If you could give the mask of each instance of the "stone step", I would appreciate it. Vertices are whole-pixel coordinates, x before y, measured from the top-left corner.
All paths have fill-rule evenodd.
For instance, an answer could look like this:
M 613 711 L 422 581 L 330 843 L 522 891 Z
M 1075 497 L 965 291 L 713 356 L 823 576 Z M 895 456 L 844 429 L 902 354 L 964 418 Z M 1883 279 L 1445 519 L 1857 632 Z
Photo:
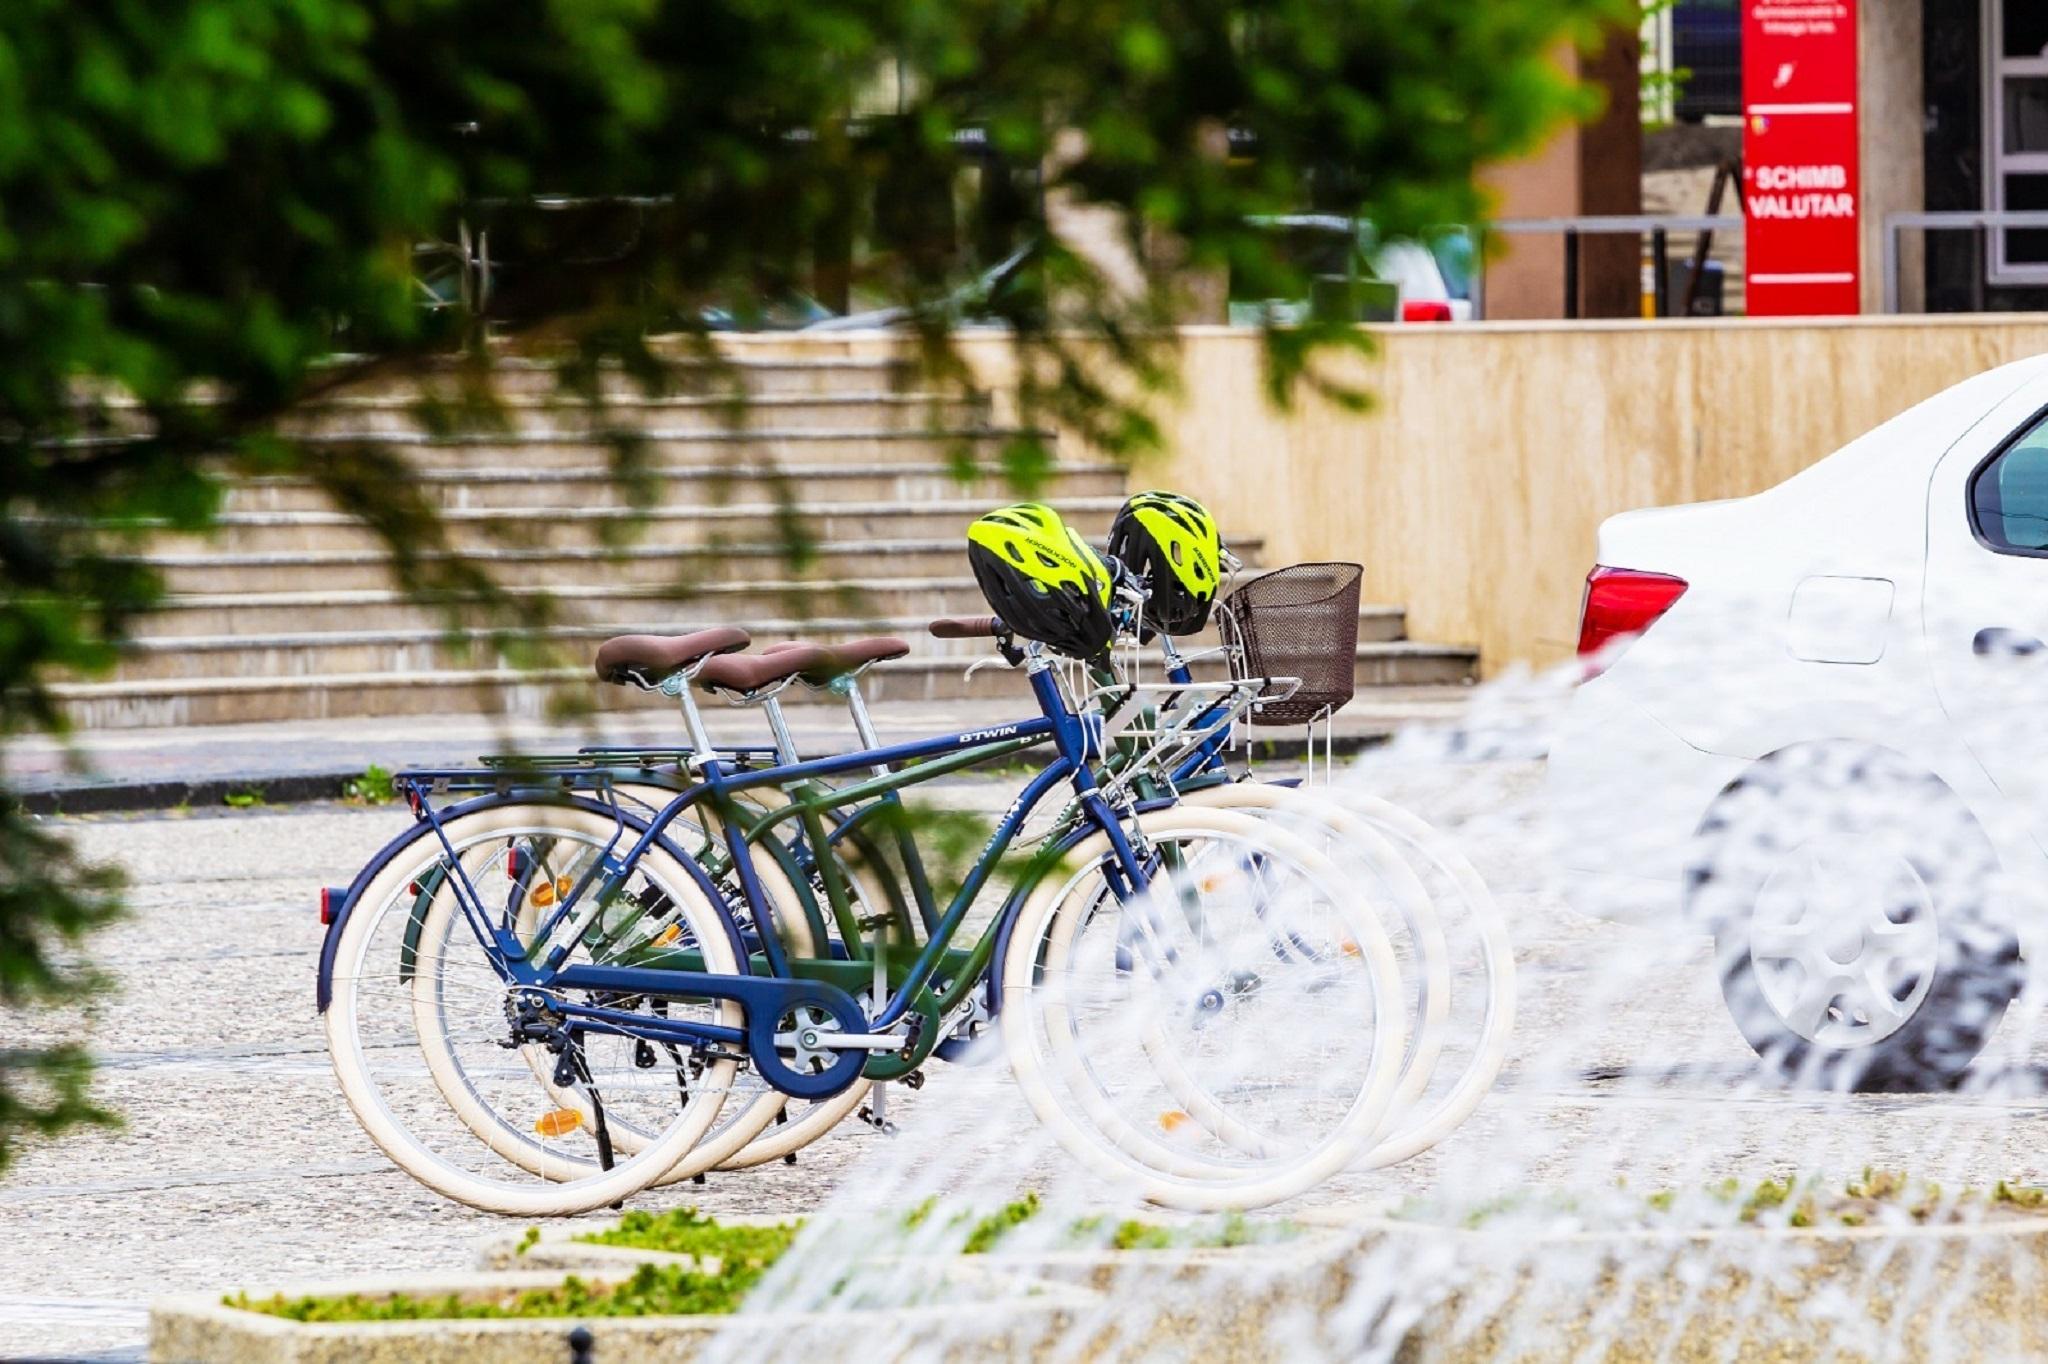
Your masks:
M 818 395 L 840 396 L 909 392 L 921 381 L 914 368 L 899 360 L 844 357 L 767 358 L 753 359 L 738 357 L 717 365 L 672 357 L 662 367 L 663 380 L 672 392 L 715 396 L 737 390 L 751 396 Z M 452 396 L 459 391 L 464 366 L 452 361 L 430 364 L 422 375 L 373 375 L 349 386 L 350 396 L 408 396 L 424 390 Z M 492 364 L 492 382 L 498 393 L 509 396 L 544 395 L 557 391 L 555 366 L 543 358 L 500 356 Z M 643 381 L 613 364 L 599 369 L 599 388 L 610 398 L 645 396 Z
M 635 457 L 648 465 L 740 469 L 823 464 L 959 464 L 997 466 L 1013 443 L 1032 437 L 1052 449 L 1054 436 L 1021 428 L 968 427 L 946 430 L 915 429 L 899 430 L 867 424 L 807 430 L 758 427 L 735 431 L 654 428 L 631 435 Z M 463 469 L 590 469 L 608 466 L 614 455 L 614 443 L 588 434 L 516 431 L 438 436 L 413 433 L 379 436 L 374 441 L 416 470 Z M 364 443 L 359 435 L 319 434 L 300 438 L 312 459 L 327 451 L 346 452 Z M 133 437 L 107 434 L 64 442 L 65 447 L 80 450 L 128 441 Z
M 541 716 L 562 699 L 613 709 L 659 705 L 659 699 L 636 690 L 598 685 L 583 666 L 522 673 L 492 668 L 406 672 L 321 673 L 299 677 L 164 679 L 53 685 L 50 691 L 74 726 L 101 729 L 331 718 L 482 712 Z M 872 702 L 1016 697 L 1022 715 L 1030 710 L 1024 678 L 1003 666 L 966 671 L 967 658 L 921 654 L 874 667 L 863 679 L 863 691 Z M 1356 666 L 1360 686 L 1464 685 L 1475 675 L 1476 658 L 1473 650 L 1400 641 L 1360 644 Z M 797 687 L 785 695 L 793 702 L 817 701 L 819 695 Z
M 431 624 L 378 628 L 365 620 L 351 628 L 156 636 L 129 642 L 107 682 L 272 677 L 291 678 L 398 671 L 437 672 L 513 667 L 489 636 L 479 633 L 456 639 Z M 989 655 L 988 642 L 930 639 L 926 627 L 937 615 L 987 611 L 970 582 L 946 602 L 901 614 L 862 613 L 841 615 L 778 616 L 770 610 L 744 615 L 711 612 L 702 600 L 639 616 L 618 611 L 529 633 L 523 644 L 551 654 L 567 667 L 593 656 L 598 643 L 614 635 L 632 633 L 680 633 L 722 623 L 742 624 L 764 645 L 782 639 L 839 640 L 877 634 L 896 634 L 911 642 L 916 657 L 973 659 Z M 1375 606 L 1360 610 L 1361 643 L 1402 642 L 1403 614 L 1399 608 Z M 1184 642 L 1191 654 L 1219 644 L 1212 634 Z
M 809 430 L 786 430 L 762 427 L 740 432 L 657 429 L 639 435 L 635 448 L 638 457 L 648 464 L 729 468 L 845 464 L 998 463 L 1007 442 L 1029 433 L 1010 429 L 964 429 L 953 431 L 897 431 L 863 426 Z M 581 469 L 604 466 L 611 457 L 611 447 L 588 436 L 514 433 L 445 440 L 407 437 L 386 437 L 382 443 L 400 453 L 416 469 L 488 468 Z M 348 443 L 317 436 L 308 442 L 316 452 L 324 444 L 342 445 Z
M 644 547 L 610 550 L 585 545 L 570 549 L 491 548 L 462 554 L 502 586 L 571 589 L 596 587 L 697 588 L 707 584 L 778 580 L 790 576 L 785 549 L 775 545 L 730 545 L 712 549 Z M 259 555 L 226 555 L 208 550 L 148 555 L 139 560 L 163 574 L 167 591 L 175 595 L 286 592 L 345 592 L 392 588 L 387 555 L 372 550 L 296 551 Z M 814 549 L 802 575 L 824 590 L 840 579 L 872 579 L 880 570 L 911 579 L 957 576 L 965 567 L 965 539 L 956 531 L 925 539 L 878 538 L 851 543 L 822 543 Z M 1232 548 L 1253 563 L 1262 548 L 1258 541 L 1237 541 Z
M 560 550 L 619 543 L 647 549 L 692 549 L 744 545 L 775 549 L 786 542 L 784 512 L 770 503 L 737 506 L 669 505 L 644 509 L 575 506 L 538 510 L 450 509 L 441 518 L 451 548 L 464 552 L 503 546 Z M 383 542 L 353 518 L 338 511 L 224 513 L 206 538 L 164 532 L 144 537 L 143 554 L 160 555 L 203 544 L 215 554 L 234 557 L 313 552 L 373 551 Z M 993 505 L 988 499 L 948 499 L 912 505 L 886 501 L 796 507 L 806 534 L 817 540 L 852 545 L 895 537 L 934 539 L 949 535 L 964 548 L 965 527 Z M 1103 536 L 1123 498 L 1112 495 L 1062 499 L 1061 515 L 1085 536 Z
M 747 429 L 787 431 L 871 429 L 910 432 L 969 430 L 986 425 L 990 408 L 986 398 L 919 391 L 897 393 L 879 389 L 861 392 L 802 392 L 752 395 L 742 408 L 720 394 L 609 395 L 601 408 L 544 394 L 512 393 L 499 396 L 503 416 L 515 431 L 537 435 L 582 436 L 612 431 L 662 431 L 718 434 Z M 293 435 L 350 438 L 422 434 L 420 394 L 387 393 L 328 399 L 299 409 L 282 427 Z
M 563 625 L 621 623 L 614 632 L 674 633 L 704 623 L 736 622 L 754 629 L 758 622 L 844 620 L 861 633 L 916 631 L 938 616 L 986 613 L 987 605 L 972 577 L 960 575 L 928 578 L 897 577 L 820 583 L 789 579 L 701 584 L 683 599 L 657 589 L 608 584 L 584 588 L 506 589 L 514 600 L 545 595 L 553 600 L 556 620 Z M 245 639 L 281 635 L 320 635 L 370 631 L 439 632 L 446 622 L 435 609 L 411 603 L 395 590 L 199 594 L 170 597 L 137 623 L 134 638 L 154 646 L 207 637 Z M 1399 607 L 1366 606 L 1361 609 L 1361 640 L 1389 640 L 1403 638 L 1406 618 Z
M 578 588 L 506 588 L 514 600 L 545 595 L 553 600 L 556 620 L 567 625 L 630 621 L 615 632 L 677 633 L 700 624 L 826 618 L 878 622 L 910 619 L 918 627 L 938 616 L 968 614 L 988 608 L 970 576 L 899 577 L 819 582 L 773 577 L 756 582 L 704 583 L 682 598 L 659 588 L 610 583 Z M 394 590 L 376 589 L 330 592 L 222 593 L 171 597 L 136 622 L 135 639 L 155 643 L 211 636 L 248 637 L 364 631 L 437 631 L 445 621 L 434 609 L 413 604 Z
M 786 489 L 811 505 L 884 501 L 901 506 L 970 498 L 990 507 L 1022 496 L 999 468 L 977 467 L 963 480 L 954 464 L 825 464 L 782 467 L 771 474 L 694 465 L 665 465 L 642 469 L 639 475 L 658 484 L 661 502 L 674 505 L 765 504 Z M 625 506 L 626 492 L 607 465 L 544 469 L 512 467 L 422 470 L 416 480 L 433 504 L 445 510 L 542 510 Z M 298 478 L 259 478 L 238 481 L 226 491 L 224 513 L 330 511 L 333 506 L 316 484 Z M 1110 464 L 1060 465 L 1033 495 L 1057 503 L 1069 498 L 1121 496 L 1127 475 L 1121 467 Z

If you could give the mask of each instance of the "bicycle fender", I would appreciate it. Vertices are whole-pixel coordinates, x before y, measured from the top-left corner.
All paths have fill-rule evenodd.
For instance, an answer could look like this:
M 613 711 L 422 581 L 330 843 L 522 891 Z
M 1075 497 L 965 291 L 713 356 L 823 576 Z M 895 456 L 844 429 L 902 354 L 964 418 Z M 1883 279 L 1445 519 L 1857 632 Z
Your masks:
M 435 825 L 423 818 L 372 856 L 351 883 L 339 911 L 335 913 L 323 939 L 316 974 L 316 1013 L 324 1015 L 331 1002 L 333 969 L 340 939 L 366 886 L 392 862 L 423 837 L 434 837 Z M 656 840 L 659 847 L 687 869 L 714 908 L 740 963 L 747 961 L 729 904 L 697 862 L 663 839 Z M 605 816 L 617 815 L 629 830 L 644 835 L 647 821 L 593 801 L 571 797 L 552 799 L 544 803 L 582 808 Z M 437 814 L 444 820 L 500 804 L 537 804 L 531 797 L 491 794 L 455 805 Z

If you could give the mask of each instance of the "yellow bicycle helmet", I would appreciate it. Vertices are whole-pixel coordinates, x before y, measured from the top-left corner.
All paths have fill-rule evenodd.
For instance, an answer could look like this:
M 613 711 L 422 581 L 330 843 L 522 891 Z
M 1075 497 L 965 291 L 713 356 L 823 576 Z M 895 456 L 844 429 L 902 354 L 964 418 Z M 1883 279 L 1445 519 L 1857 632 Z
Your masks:
M 1038 503 L 1022 503 L 989 512 L 971 524 L 967 531 L 969 563 L 988 603 L 1011 631 L 1079 659 L 1094 659 L 1107 651 L 1115 635 L 1109 608 L 1112 592 L 1110 575 L 1101 558 L 1050 508 Z
M 1148 630 L 1172 636 L 1191 635 L 1205 626 L 1218 591 L 1221 571 L 1221 539 L 1213 518 L 1195 499 L 1167 491 L 1145 491 L 1128 498 L 1112 524 L 1108 543 L 1109 553 L 1136 577 L 1146 592 L 1144 623 Z

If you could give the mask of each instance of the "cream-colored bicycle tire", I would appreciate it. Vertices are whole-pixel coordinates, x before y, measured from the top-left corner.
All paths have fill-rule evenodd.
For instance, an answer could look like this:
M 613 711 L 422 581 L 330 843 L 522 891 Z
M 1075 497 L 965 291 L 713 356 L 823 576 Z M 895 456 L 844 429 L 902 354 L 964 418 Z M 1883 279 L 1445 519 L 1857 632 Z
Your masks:
M 1380 797 L 1333 788 L 1324 793 L 1372 821 L 1432 863 L 1455 884 L 1479 939 L 1488 985 L 1480 1035 L 1466 1068 L 1434 1108 L 1396 1130 L 1369 1158 L 1369 1168 L 1382 1168 L 1431 1148 L 1462 1124 L 1491 1091 L 1508 1055 L 1516 1017 L 1517 989 L 1513 944 L 1506 921 L 1483 878 L 1444 833 L 1412 813 Z
M 446 1100 L 464 1124 L 502 1158 L 543 1178 L 560 1178 L 567 1167 L 489 1105 L 479 1102 L 463 1082 L 456 1060 L 439 1029 L 439 1014 L 429 1006 L 424 983 L 432 978 L 428 970 L 415 969 L 415 1023 L 429 1067 Z M 574 1107 L 589 1123 L 595 1112 L 582 1096 L 552 1082 L 552 1058 L 540 1044 L 527 1044 L 517 1050 L 557 1107 Z M 431 902 L 421 928 L 422 964 L 430 960 L 424 948 L 439 943 L 457 909 L 455 898 L 444 891 Z M 666 1135 L 650 1136 L 622 1120 L 609 1128 L 615 1153 L 634 1157 Z M 556 804 L 498 807 L 524 811 L 536 832 L 555 832 L 561 827 L 552 821 L 555 812 L 570 809 Z M 721 1112 L 738 1072 L 735 1064 L 733 1074 L 718 1082 Z M 686 1163 L 707 1143 L 702 1132 L 678 1163 Z M 726 1005 L 720 1011 L 735 1026 L 743 1015 L 736 1005 Z M 687 878 L 689 873 L 676 866 L 660 879 L 673 886 L 673 877 Z M 648 1187 L 673 1179 L 673 1169 L 650 1181 Z M 689 880 L 690 895 L 702 904 L 701 890 Z M 651 848 L 642 858 L 642 866 L 660 867 L 647 861 L 659 851 Z M 522 900 L 522 911 L 532 912 L 531 899 Z M 583 811 L 570 811 L 594 820 L 603 818 Z M 716 1113 L 705 1134 L 716 1129 Z M 447 827 L 458 829 L 459 819 Z
M 1464 1070 L 1434 1106 L 1398 1124 L 1360 1164 L 1361 1169 L 1383 1168 L 1404 1161 L 1437 1144 L 1469 1118 L 1493 1087 L 1508 1054 L 1515 1020 L 1516 988 L 1513 947 L 1506 923 L 1484 879 L 1443 833 L 1414 813 L 1377 796 L 1338 787 L 1317 788 L 1314 794 L 1353 812 L 1433 864 L 1457 888 L 1460 900 L 1469 913 L 1480 945 L 1486 980 L 1485 1007 L 1476 1044 Z M 1259 797 L 1233 793 L 1279 789 L 1255 782 L 1188 792 L 1184 804 L 1226 809 Z
M 1099 1175 L 1133 1188 L 1150 1202 L 1191 1211 L 1242 1210 L 1264 1206 L 1299 1194 L 1355 1162 L 1370 1148 L 1400 1081 L 1400 1067 L 1388 1053 L 1403 1051 L 1405 1010 L 1393 948 L 1376 916 L 1360 908 L 1345 914 L 1347 931 L 1357 945 L 1374 985 L 1374 1036 L 1366 1080 L 1335 1131 L 1288 1166 L 1237 1178 L 1223 1173 L 1214 1162 L 1184 1165 L 1157 1161 L 1152 1143 L 1131 1141 L 1132 1125 L 1102 1104 L 1085 1077 L 1072 1074 L 1070 1058 L 1062 1058 L 1066 1073 L 1052 1076 L 1037 1046 L 1031 1012 L 1039 1008 L 1035 984 L 1041 939 L 1048 943 L 1048 957 L 1070 942 L 1082 918 L 1076 902 L 1049 879 L 1034 890 L 1020 911 L 1003 964 L 1003 1016 L 999 1021 L 1005 1052 L 1029 1106 L 1069 1152 Z M 1137 817 L 1148 837 L 1206 833 L 1265 846 L 1320 882 L 1335 904 L 1346 904 L 1336 867 L 1306 842 L 1268 822 L 1240 812 L 1176 807 Z M 1070 860 L 1086 867 L 1109 853 L 1108 837 L 1098 832 L 1069 851 Z M 1061 1101 L 1060 1090 L 1072 1094 L 1088 1112 L 1085 1124 Z
M 1443 1044 L 1450 1006 L 1449 952 L 1438 917 L 1419 878 L 1391 844 L 1359 816 L 1315 793 L 1249 781 L 1190 793 L 1183 803 L 1201 808 L 1279 814 L 1323 826 L 1345 841 L 1347 856 L 1361 857 L 1393 898 L 1413 940 L 1422 969 L 1416 1022 L 1403 1063 L 1402 1076 L 1388 1110 L 1388 1125 L 1398 1133 L 1400 1118 L 1426 1091 Z M 1264 1148 L 1264 1138 L 1213 1102 L 1199 1081 L 1182 1066 L 1176 1051 L 1155 1032 L 1147 1034 L 1146 1046 L 1155 1066 L 1188 1115 L 1217 1137 L 1252 1155 Z
M 589 1176 L 579 1163 L 564 1159 L 560 1170 L 541 1176 L 555 1182 L 513 1187 L 492 1183 L 451 1163 L 410 1135 L 385 1103 L 361 1056 L 353 982 L 362 974 L 362 958 L 388 904 L 442 856 L 438 838 L 418 841 L 420 857 L 397 856 L 364 888 L 337 945 L 332 994 L 323 1021 L 338 1082 L 346 1101 L 371 1139 L 407 1174 L 450 1198 L 481 1210 L 517 1216 L 570 1215 L 627 1199 L 650 1185 L 698 1142 L 714 1121 L 737 1066 L 733 1061 L 716 1060 L 703 1072 L 709 1080 L 658 1139 L 638 1154 Z M 530 806 L 491 806 L 448 821 L 443 827 L 458 854 L 475 840 L 520 834 L 534 828 Z M 715 920 L 686 871 L 666 863 L 666 855 L 650 850 L 659 859 L 651 871 L 672 894 L 695 897 L 700 931 Z M 572 824 L 599 838 L 614 828 L 610 819 L 576 807 L 556 806 L 542 832 Z M 436 1072 L 433 1081 L 467 1127 L 498 1127 L 461 1110 L 477 1102 L 464 1083 Z M 736 972 L 737 961 L 723 933 L 704 933 L 708 969 Z M 742 1015 L 735 1004 L 720 1008 L 720 1020 L 737 1027 Z M 427 973 L 415 964 L 414 997 Z M 437 1063 L 431 1049 L 423 1048 L 430 1070 Z M 438 953 L 439 936 L 430 940 Z

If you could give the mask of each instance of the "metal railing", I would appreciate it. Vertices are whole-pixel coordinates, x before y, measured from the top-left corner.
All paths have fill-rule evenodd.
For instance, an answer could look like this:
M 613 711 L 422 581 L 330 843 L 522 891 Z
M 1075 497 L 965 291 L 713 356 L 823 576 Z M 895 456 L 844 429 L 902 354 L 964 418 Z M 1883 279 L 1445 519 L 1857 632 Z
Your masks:
M 1883 312 L 1894 315 L 1900 311 L 1901 285 L 1901 233 L 1910 230 L 1931 231 L 1975 230 L 1982 237 L 1990 231 L 2009 228 L 2048 229 L 2048 211 L 1899 211 L 1886 214 L 1882 221 L 1881 265 L 1883 289 Z
M 1626 235 L 1651 237 L 1654 271 L 1653 287 L 1658 317 L 1670 316 L 1669 281 L 1669 235 L 1674 232 L 1709 233 L 1743 229 L 1744 219 L 1739 215 L 1709 214 L 1692 215 L 1650 214 L 1642 215 L 1583 215 L 1566 217 L 1509 219 L 1489 224 L 1488 231 L 1509 235 L 1562 235 L 1564 243 L 1564 317 L 1571 321 L 1579 317 L 1580 246 L 1584 235 Z M 1484 317 L 1484 273 L 1483 260 L 1474 287 L 1480 304 L 1475 312 Z

